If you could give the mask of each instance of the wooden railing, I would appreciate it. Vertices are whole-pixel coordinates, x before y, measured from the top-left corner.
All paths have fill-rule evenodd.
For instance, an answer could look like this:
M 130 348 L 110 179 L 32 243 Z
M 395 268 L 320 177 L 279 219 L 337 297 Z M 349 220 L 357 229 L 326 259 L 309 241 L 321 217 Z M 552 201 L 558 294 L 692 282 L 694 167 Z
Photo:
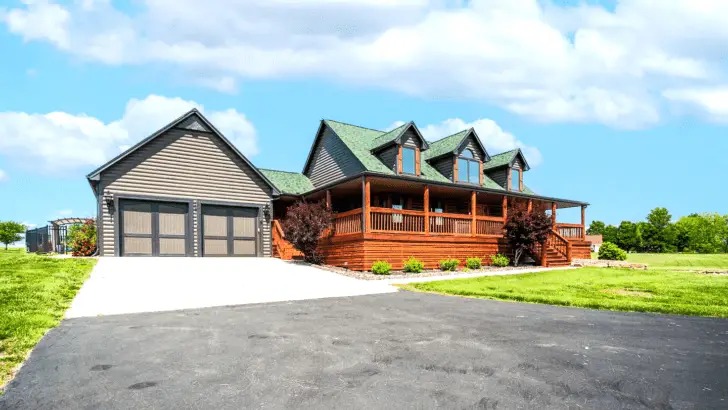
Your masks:
M 372 207 L 370 212 L 371 222 L 370 224 L 372 232 L 395 232 L 424 233 L 424 212 L 408 210 L 399 210 L 388 208 L 384 208 Z
M 472 235 L 472 217 L 469 215 L 442 213 L 430 213 L 430 233 L 435 234 Z
M 333 225 L 334 231 L 334 235 L 342 235 L 362 232 L 362 208 L 358 208 L 348 211 L 339 213 L 334 216 Z
M 584 227 L 582 225 L 578 224 L 556 223 L 556 230 L 562 237 L 567 238 L 576 238 L 581 239 L 583 236 L 583 231 Z
M 498 217 L 476 216 L 476 235 L 503 235 L 503 217 Z
M 295 257 L 302 257 L 303 255 L 300 251 L 296 250 L 291 243 L 286 240 L 281 226 L 279 220 L 273 220 L 272 229 L 272 234 L 273 256 L 276 256 L 284 260 L 291 260 Z
M 568 241 L 556 231 L 552 231 L 548 238 L 546 242 L 547 249 L 552 248 L 560 254 L 567 258 L 567 260 L 571 260 L 570 249 L 570 245 Z

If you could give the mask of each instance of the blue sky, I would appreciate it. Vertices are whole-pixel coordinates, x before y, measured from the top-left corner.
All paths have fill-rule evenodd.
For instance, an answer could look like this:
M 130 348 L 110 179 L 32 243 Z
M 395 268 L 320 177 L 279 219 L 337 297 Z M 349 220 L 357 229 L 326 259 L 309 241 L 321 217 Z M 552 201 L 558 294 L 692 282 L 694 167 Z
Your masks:
M 667 207 L 675 218 L 694 212 L 728 212 L 724 160 L 728 147 L 728 85 L 723 50 L 728 49 L 728 5 L 718 0 L 697 8 L 679 0 L 658 6 L 645 0 L 599 2 L 515 0 L 459 1 L 395 0 L 328 0 L 245 2 L 215 0 L 216 7 L 201 9 L 203 2 L 179 0 L 187 6 L 171 8 L 168 2 L 87 0 L 58 2 L 4 0 L 0 5 L 0 47 L 5 58 L 0 68 L 0 192 L 0 217 L 39 225 L 60 216 L 94 216 L 96 205 L 85 174 L 193 106 L 198 106 L 257 166 L 300 172 L 321 117 L 385 130 L 397 122 L 413 120 L 431 140 L 474 125 L 491 154 L 521 146 L 533 168 L 523 178 L 539 194 L 590 202 L 586 217 L 613 223 L 641 219 L 655 206 Z M 577 223 L 578 211 L 562 217 Z

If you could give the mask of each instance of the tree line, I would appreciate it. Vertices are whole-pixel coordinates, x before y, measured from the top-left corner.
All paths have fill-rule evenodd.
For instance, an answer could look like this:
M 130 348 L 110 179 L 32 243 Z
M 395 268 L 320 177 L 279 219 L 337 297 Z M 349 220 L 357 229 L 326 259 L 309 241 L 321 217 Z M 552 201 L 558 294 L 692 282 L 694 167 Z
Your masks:
M 711 213 L 689 214 L 672 223 L 672 216 L 666 208 L 659 207 L 652 210 L 647 216 L 646 220 L 637 222 L 623 221 L 618 226 L 608 225 L 601 221 L 592 221 L 586 233 L 590 235 L 602 234 L 604 242 L 612 242 L 626 251 L 637 252 L 667 253 L 672 252 L 713 253 L 728 253 L 728 215 L 721 215 L 717 213 Z

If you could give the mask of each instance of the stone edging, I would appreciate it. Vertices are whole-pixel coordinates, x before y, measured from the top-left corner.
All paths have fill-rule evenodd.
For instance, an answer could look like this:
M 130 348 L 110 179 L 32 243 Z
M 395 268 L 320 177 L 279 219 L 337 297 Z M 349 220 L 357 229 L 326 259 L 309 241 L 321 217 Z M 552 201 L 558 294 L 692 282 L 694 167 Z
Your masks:
M 572 262 L 572 266 L 579 267 L 608 267 L 625 268 L 645 270 L 648 269 L 648 265 L 643 263 L 636 263 L 625 261 L 604 260 L 592 259 L 574 259 Z

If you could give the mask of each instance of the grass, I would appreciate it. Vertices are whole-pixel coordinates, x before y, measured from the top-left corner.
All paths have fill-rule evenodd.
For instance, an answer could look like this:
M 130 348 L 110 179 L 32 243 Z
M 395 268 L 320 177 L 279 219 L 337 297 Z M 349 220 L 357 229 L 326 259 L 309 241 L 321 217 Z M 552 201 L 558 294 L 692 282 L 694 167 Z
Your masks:
M 628 253 L 628 261 L 638 263 L 644 263 L 648 264 L 650 268 L 669 268 L 681 270 L 718 269 L 728 269 L 728 254 L 694 254 L 668 253 L 664 254 L 648 253 Z M 593 252 L 591 255 L 592 259 L 598 259 L 597 254 Z
M 519 275 L 497 276 L 419 283 L 402 286 L 406 289 L 462 296 L 610 310 L 650 312 L 719 317 L 728 318 L 728 275 L 709 275 L 695 272 L 660 269 L 640 270 L 586 267 L 581 269 L 552 271 Z
M 44 334 L 59 323 L 75 295 L 89 275 L 96 261 L 92 259 L 58 259 L 32 254 L 26 254 L 24 250 L 13 249 L 6 251 L 0 248 L 0 394 L 3 387 L 12 377 L 16 369 L 25 359 L 31 350 Z

